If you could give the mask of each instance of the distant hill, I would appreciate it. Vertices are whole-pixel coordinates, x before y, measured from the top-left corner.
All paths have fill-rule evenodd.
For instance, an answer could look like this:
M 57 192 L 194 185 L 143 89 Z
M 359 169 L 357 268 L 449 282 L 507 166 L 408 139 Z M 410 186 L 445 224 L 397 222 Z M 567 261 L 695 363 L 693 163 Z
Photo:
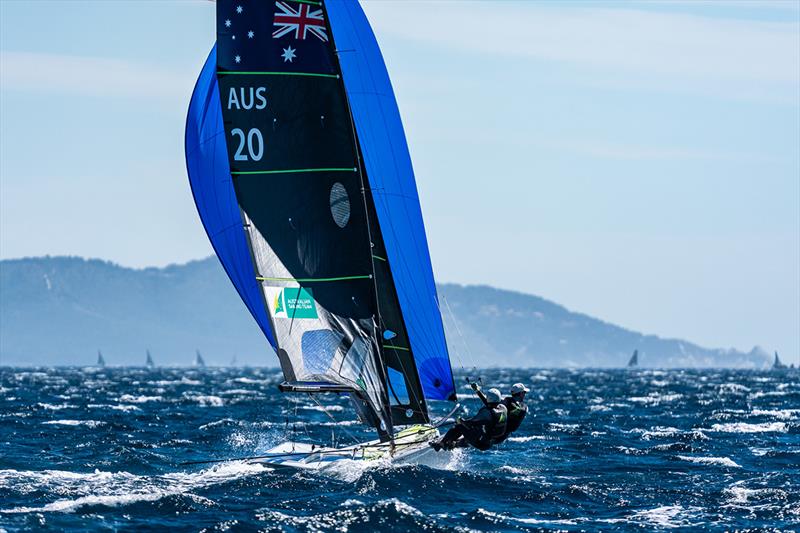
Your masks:
M 97 350 L 101 348 L 109 365 L 144 364 L 146 349 L 150 349 L 157 365 L 189 365 L 197 348 L 201 351 L 209 365 L 226 365 L 235 355 L 239 364 L 278 366 L 276 359 L 215 258 L 162 268 L 128 269 L 109 262 L 71 257 L 43 257 L 0 261 L 0 365 L 94 364 Z M 625 364 L 633 350 L 638 348 L 642 367 L 763 367 L 769 364 L 769 355 L 758 348 L 749 353 L 702 348 L 689 342 L 641 334 L 580 314 L 538 297 L 489 287 L 446 284 L 440 286 L 440 298 L 454 366 L 577 367 L 619 367 Z

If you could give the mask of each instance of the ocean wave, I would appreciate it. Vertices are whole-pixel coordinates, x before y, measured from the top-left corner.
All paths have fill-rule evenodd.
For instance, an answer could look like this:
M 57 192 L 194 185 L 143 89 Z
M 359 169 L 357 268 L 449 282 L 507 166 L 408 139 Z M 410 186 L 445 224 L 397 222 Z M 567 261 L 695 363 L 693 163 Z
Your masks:
M 191 393 L 184 393 L 183 397 L 189 400 L 196 401 L 200 406 L 207 407 L 222 407 L 225 403 L 221 397 L 214 395 L 207 395 Z
M 694 507 L 686 509 L 679 505 L 673 505 L 669 506 L 662 506 L 650 509 L 635 512 L 631 515 L 631 519 L 635 521 L 644 522 L 651 525 L 664 528 L 671 528 L 690 527 L 699 525 L 699 523 L 692 523 L 691 518 L 699 509 Z
M 547 437 L 540 435 L 534 435 L 530 436 L 509 437 L 507 440 L 511 442 L 523 443 L 532 441 L 537 440 L 547 440 Z
M 797 414 L 800 413 L 800 409 L 754 409 L 749 413 L 754 416 L 764 416 L 776 418 L 782 420 L 791 420 L 795 419 Z
M 136 396 L 129 394 L 124 394 L 119 397 L 118 401 L 125 403 L 133 403 L 138 404 L 150 402 L 163 401 L 165 399 L 161 396 L 150 396 L 142 395 Z
M 783 422 L 759 423 L 754 424 L 741 422 L 737 422 L 735 423 L 715 424 L 707 431 L 734 433 L 757 433 L 776 432 L 785 433 L 787 430 L 787 425 Z
M 551 519 L 545 518 L 523 517 L 516 517 L 501 513 L 487 510 L 482 508 L 477 508 L 477 514 L 489 519 L 493 522 L 508 522 L 526 524 L 549 524 L 572 525 L 576 525 L 579 523 L 574 519 L 561 519 L 555 518 Z
M 76 426 L 84 426 L 94 428 L 106 425 L 106 422 L 101 421 L 89 420 L 55 420 L 51 421 L 46 421 L 41 424 L 48 425 L 53 425 Z
M 741 466 L 729 458 L 725 457 L 708 457 L 686 456 L 678 455 L 677 458 L 684 461 L 707 465 L 716 465 L 734 468 L 741 468 Z
M 123 405 L 115 404 L 117 405 L 107 404 L 88 404 L 86 408 L 95 409 L 108 409 L 120 411 L 125 412 L 137 411 L 141 411 L 141 408 L 133 405 Z
M 744 506 L 753 511 L 754 504 L 766 500 L 767 504 L 775 505 L 779 502 L 786 500 L 787 496 L 786 492 L 777 488 L 761 488 L 753 489 L 745 487 L 742 482 L 737 482 L 722 491 L 728 498 L 726 504 L 733 506 Z
M 55 512 L 70 513 L 86 507 L 96 506 L 117 507 L 140 502 L 153 502 L 169 496 L 188 494 L 191 490 L 202 488 L 265 472 L 266 468 L 261 465 L 239 461 L 233 461 L 193 473 L 177 472 L 154 476 L 143 476 L 125 472 L 108 472 L 80 473 L 65 471 L 28 471 L 0 470 L 0 487 L 9 485 L 27 492 L 41 491 L 51 494 L 67 494 L 68 496 L 40 506 L 23 506 L 7 509 L 0 509 L 0 513 L 22 513 Z
M 77 406 L 70 404 L 60 404 L 56 405 L 47 403 L 36 403 L 37 406 L 43 409 L 56 411 L 61 410 L 73 408 L 77 408 Z

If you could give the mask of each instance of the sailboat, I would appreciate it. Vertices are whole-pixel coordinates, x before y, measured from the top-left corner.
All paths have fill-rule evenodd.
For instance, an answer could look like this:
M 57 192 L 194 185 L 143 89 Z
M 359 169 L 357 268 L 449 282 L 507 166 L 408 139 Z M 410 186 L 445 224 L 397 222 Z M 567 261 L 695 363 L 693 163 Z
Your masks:
M 196 351 L 196 356 L 194 362 L 194 366 L 200 368 L 204 368 L 206 365 L 204 360 L 198 348 Z
M 638 350 L 634 350 L 634 351 L 627 365 L 628 368 L 633 368 L 638 367 Z
M 440 433 L 428 410 L 430 401 L 456 401 L 455 388 L 412 165 L 394 93 L 375 37 L 359 4 L 355 0 L 273 1 L 217 0 L 217 40 L 199 76 L 188 111 L 185 147 L 189 178 L 198 213 L 219 260 L 278 358 L 285 379 L 279 390 L 291 394 L 347 393 L 360 421 L 376 430 L 376 440 L 343 448 L 321 448 L 314 444 L 288 441 L 271 450 L 264 462 L 277 466 L 318 469 L 341 458 L 414 460 L 431 451 L 427 443 Z
M 146 368 L 151 369 L 155 367 L 155 365 L 150 352 L 148 348 L 146 351 Z
M 102 368 L 106 366 L 106 363 L 101 351 L 99 350 L 98 350 L 96 366 L 100 367 Z
M 772 368 L 774 370 L 779 370 L 786 369 L 787 367 L 780 359 L 776 350 L 774 353 L 774 360 Z
M 230 362 L 229 366 L 232 367 L 236 367 L 238 363 L 236 354 L 234 354 Z

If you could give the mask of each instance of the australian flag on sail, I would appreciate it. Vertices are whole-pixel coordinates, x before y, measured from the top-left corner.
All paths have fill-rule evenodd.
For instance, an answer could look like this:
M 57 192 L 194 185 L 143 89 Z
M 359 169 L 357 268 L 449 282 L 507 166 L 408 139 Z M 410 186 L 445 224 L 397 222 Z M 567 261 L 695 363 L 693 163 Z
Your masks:
M 217 0 L 217 42 L 218 66 L 222 71 L 257 72 L 262 71 L 336 74 L 330 37 L 330 31 L 321 2 L 289 0 Z

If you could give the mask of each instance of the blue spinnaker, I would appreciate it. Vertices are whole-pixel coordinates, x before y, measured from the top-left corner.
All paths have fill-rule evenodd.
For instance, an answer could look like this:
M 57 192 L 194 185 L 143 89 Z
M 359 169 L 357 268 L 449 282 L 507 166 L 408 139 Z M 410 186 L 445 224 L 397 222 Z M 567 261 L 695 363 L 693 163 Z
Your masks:
M 245 304 L 259 325 L 272 346 L 276 346 L 258 283 L 256 279 L 230 172 L 216 70 L 216 46 L 213 47 L 200 74 L 192 96 L 187 117 L 185 147 L 188 174 L 192 191 L 199 215 L 217 256 Z
M 455 387 L 441 319 L 431 263 L 412 165 L 399 112 L 388 74 L 379 47 L 365 15 L 356 0 L 327 0 L 325 4 L 338 54 L 345 86 L 351 108 L 391 270 L 425 397 L 436 400 L 455 399 Z

